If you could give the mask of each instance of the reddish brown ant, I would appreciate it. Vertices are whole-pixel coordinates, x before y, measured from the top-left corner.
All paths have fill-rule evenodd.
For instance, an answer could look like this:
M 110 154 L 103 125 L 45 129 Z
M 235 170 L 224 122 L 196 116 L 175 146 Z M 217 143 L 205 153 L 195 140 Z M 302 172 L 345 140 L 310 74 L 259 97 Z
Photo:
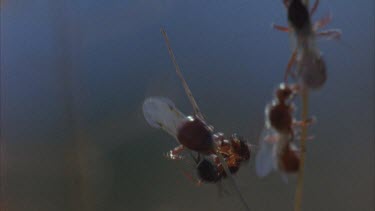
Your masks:
M 288 20 L 290 27 L 286 27 L 277 25 L 273 25 L 274 28 L 280 31 L 289 32 L 296 38 L 295 41 L 292 54 L 289 60 L 284 76 L 284 80 L 286 84 L 289 74 L 297 78 L 299 83 L 305 87 L 312 89 L 320 88 L 325 82 L 327 78 L 326 64 L 319 50 L 316 46 L 316 37 L 325 37 L 328 39 L 339 39 L 341 36 L 341 30 L 337 29 L 331 29 L 323 31 L 317 31 L 327 25 L 332 19 L 330 15 L 327 16 L 312 24 L 310 19 L 315 12 L 319 4 L 319 0 L 316 0 L 310 11 L 308 9 L 301 0 L 283 0 L 284 4 L 287 9 L 288 15 Z M 297 72 L 292 74 L 292 68 L 295 63 L 297 66 Z
M 224 152 L 220 151 L 220 145 L 214 139 L 213 127 L 207 124 L 185 80 L 177 63 L 166 33 L 162 28 L 161 31 L 164 38 L 172 61 L 175 67 L 176 72 L 182 83 L 183 87 L 194 110 L 194 115 L 186 117 L 178 110 L 170 100 L 154 97 L 146 99 L 143 105 L 143 113 L 148 123 L 152 126 L 163 129 L 178 140 L 181 145 L 169 152 L 168 157 L 172 159 L 176 159 L 181 158 L 180 153 L 186 148 L 196 163 L 197 163 L 198 175 L 201 174 L 202 180 L 215 181 L 223 174 L 220 169 L 218 178 L 213 175 L 217 171 L 212 166 L 205 161 L 201 161 L 201 158 L 205 156 L 216 156 L 226 176 L 229 180 L 232 187 L 245 208 L 249 209 L 234 180 L 231 175 L 231 171 L 228 165 L 231 164 L 231 160 L 233 156 L 238 155 L 231 152 L 227 158 L 224 157 Z M 195 152 L 198 154 L 196 158 L 191 151 Z M 234 166 L 239 166 L 239 163 L 234 162 Z M 214 164 L 218 167 L 218 164 Z
M 292 143 L 295 138 L 295 131 L 296 127 L 312 123 L 313 119 L 311 118 L 305 121 L 295 121 L 293 113 L 295 109 L 293 102 L 294 97 L 298 94 L 300 89 L 298 85 L 291 85 L 283 83 L 276 89 L 274 101 L 266 106 L 266 112 L 265 129 L 260 141 L 259 148 L 256 158 L 256 171 L 258 175 L 262 177 L 267 175 L 272 169 L 278 170 L 285 173 L 294 173 L 298 171 L 299 167 L 299 160 L 298 149 Z
M 275 98 L 272 103 L 266 106 L 266 127 L 273 127 L 277 132 L 285 134 L 292 134 L 293 115 L 294 107 L 293 103 L 289 101 L 294 97 L 298 90 L 297 86 L 292 86 L 282 83 L 275 92 Z

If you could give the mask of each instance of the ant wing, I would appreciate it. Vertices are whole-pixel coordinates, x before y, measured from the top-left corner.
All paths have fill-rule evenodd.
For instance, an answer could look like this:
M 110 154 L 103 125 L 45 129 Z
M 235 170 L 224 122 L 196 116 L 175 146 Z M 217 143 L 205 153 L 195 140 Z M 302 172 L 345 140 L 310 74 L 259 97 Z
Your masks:
M 203 115 L 200 110 L 190 89 L 182 74 L 179 66 L 174 55 L 173 51 L 168 38 L 166 31 L 162 28 L 161 27 L 161 32 L 164 38 L 172 61 L 175 67 L 175 68 L 177 75 L 181 81 L 182 84 L 186 94 L 192 106 L 194 111 L 194 115 L 195 115 L 202 119 L 200 120 L 205 120 Z
M 277 143 L 279 138 L 275 130 L 274 130 L 270 128 L 267 128 L 263 130 L 260 140 L 259 145 L 259 150 L 256 156 L 255 160 L 256 174 L 260 177 L 264 177 L 269 174 L 272 170 L 277 168 L 276 156 L 275 152 L 276 152 Z
M 171 135 L 176 138 L 177 134 L 177 130 L 179 126 L 187 117 L 177 109 L 172 101 L 167 98 L 161 97 L 150 97 L 145 100 L 143 104 L 143 113 L 145 118 L 149 125 L 153 127 L 162 129 Z

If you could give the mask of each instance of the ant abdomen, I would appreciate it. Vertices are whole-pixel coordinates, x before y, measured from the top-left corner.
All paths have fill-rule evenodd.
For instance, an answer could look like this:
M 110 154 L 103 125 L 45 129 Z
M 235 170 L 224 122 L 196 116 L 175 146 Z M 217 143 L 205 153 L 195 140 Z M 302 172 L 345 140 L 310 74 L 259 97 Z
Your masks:
M 323 86 L 325 83 L 327 79 L 327 74 L 326 65 L 324 60 L 322 56 L 317 53 L 311 52 L 309 53 L 305 53 L 302 58 L 301 61 L 299 69 L 297 72 L 297 77 L 302 86 L 312 89 L 317 89 Z
M 189 149 L 195 151 L 205 154 L 209 154 L 212 152 L 213 146 L 213 136 L 211 131 L 207 125 L 203 121 L 198 118 L 193 117 L 189 116 L 186 121 L 182 123 L 178 129 L 177 136 L 178 141 L 184 146 Z
M 284 172 L 289 173 L 297 173 L 300 167 L 300 159 L 297 155 L 296 151 L 291 150 L 291 148 L 289 144 L 287 145 L 286 145 L 284 150 L 283 151 L 280 156 L 279 165 L 281 166 L 279 166 Z

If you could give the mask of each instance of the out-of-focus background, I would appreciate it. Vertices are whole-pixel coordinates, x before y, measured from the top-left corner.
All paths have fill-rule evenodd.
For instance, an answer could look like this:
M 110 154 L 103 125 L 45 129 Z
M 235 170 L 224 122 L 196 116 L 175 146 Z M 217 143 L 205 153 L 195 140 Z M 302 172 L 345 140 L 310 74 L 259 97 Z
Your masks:
M 192 110 L 172 66 L 159 27 L 164 26 L 168 33 L 178 61 L 199 105 L 211 124 L 228 135 L 236 131 L 255 145 L 264 123 L 264 107 L 272 98 L 272 92 L 281 80 L 290 52 L 288 35 L 271 29 L 271 23 L 286 24 L 286 13 L 281 1 L 264 0 L 260 1 L 240 0 L 236 1 L 126 0 L 63 0 L 54 1 L 44 0 L 2 0 L 1 8 L 1 126 L 4 151 L 1 172 L 5 204 L 0 205 L 2 210 L 12 211 L 161 210 L 236 210 L 241 207 L 233 195 L 220 195 L 215 185 L 196 186 L 183 175 L 180 163 L 164 160 L 163 153 L 176 146 L 175 141 L 165 133 L 147 126 L 141 111 L 142 102 L 147 97 L 155 95 L 171 98 L 181 110 L 188 114 Z M 320 41 L 319 45 L 327 61 L 329 78 L 325 87 L 311 96 L 310 111 L 318 120 L 309 133 L 316 137 L 308 145 L 303 207 L 305 211 L 327 210 L 354 211 L 374 211 L 374 4 L 374 0 L 322 0 L 314 20 L 331 12 L 334 20 L 328 27 L 343 29 L 342 41 Z M 277 173 L 262 179 L 256 178 L 253 158 L 248 165 L 242 168 L 236 178 L 238 184 L 252 210 L 292 210 L 296 178 L 290 177 L 289 184 L 285 184 Z

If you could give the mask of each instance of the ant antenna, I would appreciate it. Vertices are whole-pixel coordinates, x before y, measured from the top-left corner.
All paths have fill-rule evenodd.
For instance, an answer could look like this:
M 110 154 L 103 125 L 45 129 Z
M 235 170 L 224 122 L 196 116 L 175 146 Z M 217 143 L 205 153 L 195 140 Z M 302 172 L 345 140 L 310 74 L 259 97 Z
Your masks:
M 178 64 L 176 60 L 172 49 L 166 32 L 163 28 L 160 28 L 161 32 L 165 40 L 168 50 L 170 56 L 173 63 L 175 67 L 176 72 L 181 81 L 186 94 L 192 106 L 194 111 L 194 115 L 204 120 L 204 118 L 195 100 L 189 87 L 182 74 Z

